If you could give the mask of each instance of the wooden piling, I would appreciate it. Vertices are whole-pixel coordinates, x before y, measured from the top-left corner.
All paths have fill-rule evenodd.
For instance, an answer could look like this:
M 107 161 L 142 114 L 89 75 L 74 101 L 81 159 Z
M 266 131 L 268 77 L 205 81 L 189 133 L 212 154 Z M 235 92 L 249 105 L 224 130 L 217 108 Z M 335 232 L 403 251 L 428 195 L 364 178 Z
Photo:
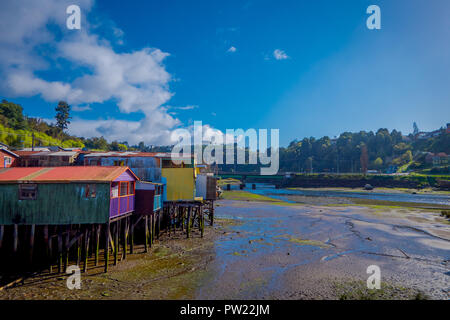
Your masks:
M 159 209 L 157 214 L 158 224 L 157 238 L 159 241 L 160 236 L 161 224 L 160 226 L 161 222 L 161 209 Z
M 77 244 L 77 266 L 80 267 L 81 259 L 81 246 L 82 236 L 80 236 L 76 242 Z
M 35 224 L 33 224 L 30 226 L 29 249 L 29 261 L 31 265 L 33 262 L 33 258 L 35 239 L 35 228 L 36 228 Z
M 16 224 L 14 224 L 13 235 L 13 252 L 16 253 L 17 253 L 18 247 L 18 225 Z
M 101 226 L 99 223 L 96 227 L 95 242 L 95 261 L 94 263 L 96 267 L 98 265 L 99 253 L 100 236 L 101 230 Z
M 70 226 L 66 226 L 66 230 L 64 240 L 65 238 L 64 245 L 64 274 L 67 270 L 68 264 L 69 264 L 70 246 L 70 240 L 71 230 Z
M 119 221 L 117 221 L 115 222 L 114 235 L 114 265 L 117 265 L 118 260 L 119 242 Z
M 0 225 L 0 249 L 1 249 L 3 245 L 4 231 L 4 225 Z
M 204 217 L 203 208 L 201 205 L 199 208 L 200 224 L 201 237 L 203 238 L 204 234 Z
M 89 248 L 90 236 L 90 232 L 88 228 L 86 227 L 84 235 L 84 257 L 83 272 L 87 272 L 87 268 L 89 255 Z
M 129 217 L 127 217 L 124 219 L 123 236 L 123 258 L 125 261 L 128 248 L 127 242 L 128 230 L 128 223 Z
M 187 238 L 189 238 L 190 237 L 191 223 L 190 223 L 192 207 L 190 205 L 188 208 L 187 220 L 186 223 L 187 224 L 186 228 Z
M 62 241 L 62 232 L 61 228 L 59 228 L 58 233 L 57 239 L 58 243 L 58 273 L 61 273 L 62 265 L 63 256 L 62 247 L 63 246 Z
M 104 252 L 105 264 L 104 271 L 105 273 L 108 272 L 109 255 L 109 251 L 110 245 L 109 247 L 110 239 L 110 226 L 109 222 L 104 225 L 105 233 L 105 247 Z
M 148 242 L 149 237 L 148 222 L 148 217 L 147 214 L 144 218 L 144 228 L 145 232 L 144 241 L 144 252 L 146 253 L 148 252 L 149 240 Z
M 214 201 L 210 201 L 210 207 L 209 211 L 210 225 L 213 226 L 214 224 Z
M 130 235 L 130 254 L 133 254 L 134 252 L 134 233 L 135 225 L 134 221 L 131 222 Z
M 154 213 L 152 213 L 149 217 L 149 228 L 150 232 L 149 237 L 150 249 L 153 245 L 153 219 Z

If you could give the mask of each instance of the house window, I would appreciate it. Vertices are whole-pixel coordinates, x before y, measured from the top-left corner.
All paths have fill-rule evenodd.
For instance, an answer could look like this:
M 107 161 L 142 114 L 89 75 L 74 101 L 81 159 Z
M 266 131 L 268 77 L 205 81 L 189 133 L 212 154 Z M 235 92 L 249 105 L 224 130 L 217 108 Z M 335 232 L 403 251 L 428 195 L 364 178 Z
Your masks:
M 114 166 L 124 166 L 124 161 L 122 160 L 114 160 Z
M 87 184 L 85 190 L 85 197 L 88 198 L 95 198 L 96 196 L 96 185 L 94 184 Z
M 7 167 L 11 165 L 12 163 L 12 158 L 7 156 L 5 156 L 4 159 L 4 166 Z
M 19 187 L 19 200 L 35 200 L 37 196 L 37 185 L 35 184 L 20 184 Z
M 89 163 L 90 166 L 100 166 L 101 164 L 101 160 L 90 160 Z
M 128 185 L 128 193 L 129 195 L 134 194 L 134 182 L 129 182 Z
M 126 196 L 128 193 L 128 183 L 126 182 L 120 182 L 120 196 Z
M 115 198 L 118 197 L 119 185 L 118 183 L 114 182 L 113 184 L 112 182 L 111 191 L 111 198 Z

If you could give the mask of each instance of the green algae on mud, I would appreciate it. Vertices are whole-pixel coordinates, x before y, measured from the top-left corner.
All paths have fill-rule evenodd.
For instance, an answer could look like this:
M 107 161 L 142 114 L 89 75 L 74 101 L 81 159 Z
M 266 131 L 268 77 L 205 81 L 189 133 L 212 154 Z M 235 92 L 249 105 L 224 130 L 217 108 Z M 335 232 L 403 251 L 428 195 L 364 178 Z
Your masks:
M 234 190 L 232 191 L 224 191 L 222 195 L 222 200 L 227 200 L 247 202 L 253 201 L 254 202 L 262 202 L 266 204 L 274 205 L 293 206 L 298 206 L 302 204 L 298 203 L 292 203 L 273 198 L 266 196 L 261 195 L 246 191 L 238 190 Z
M 290 235 L 286 234 L 281 234 L 283 235 L 279 235 L 272 237 L 275 238 L 280 238 L 299 245 L 306 245 L 318 247 L 323 248 L 328 248 L 332 247 L 332 246 L 321 241 L 317 240 L 307 239 L 303 239 L 298 237 L 294 237 Z
M 224 191 L 222 195 L 222 196 L 224 200 L 245 201 L 253 201 L 272 202 L 279 202 L 279 200 L 249 192 L 240 190 L 239 191 L 235 190 L 237 191 Z
M 358 280 L 349 280 L 345 281 L 335 282 L 333 284 L 334 293 L 337 299 L 342 300 L 425 300 L 430 298 L 420 291 L 411 288 L 407 288 L 387 282 L 381 282 L 380 289 L 368 289 L 366 281 Z

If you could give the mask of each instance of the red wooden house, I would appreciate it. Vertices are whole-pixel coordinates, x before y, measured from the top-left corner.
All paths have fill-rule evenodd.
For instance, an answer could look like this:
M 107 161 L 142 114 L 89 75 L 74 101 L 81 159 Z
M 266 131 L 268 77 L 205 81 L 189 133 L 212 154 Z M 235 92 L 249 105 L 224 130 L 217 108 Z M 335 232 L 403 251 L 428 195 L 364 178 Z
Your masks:
M 4 148 L 0 148 L 0 168 L 5 168 L 17 166 L 18 164 L 19 155 L 18 155 L 13 152 L 9 150 Z

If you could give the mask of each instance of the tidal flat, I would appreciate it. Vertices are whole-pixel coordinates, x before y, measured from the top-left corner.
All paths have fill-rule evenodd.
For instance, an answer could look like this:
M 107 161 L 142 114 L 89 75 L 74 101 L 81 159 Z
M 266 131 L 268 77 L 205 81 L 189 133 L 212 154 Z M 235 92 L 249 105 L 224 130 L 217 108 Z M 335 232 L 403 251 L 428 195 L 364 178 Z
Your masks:
M 82 276 L 82 286 L 80 290 L 69 290 L 66 286 L 66 276 L 51 277 L 41 276 L 28 279 L 21 285 L 0 292 L 0 299 L 365 299 L 450 299 L 450 226 L 447 219 L 440 215 L 439 211 L 396 206 L 346 205 L 315 204 L 286 202 L 276 199 L 271 200 L 254 195 L 247 196 L 245 191 L 229 191 L 224 198 L 216 203 L 216 222 L 214 227 L 207 226 L 203 240 L 195 233 L 189 240 L 181 233 L 161 238 L 148 254 L 140 253 L 130 255 L 106 274 L 94 268 Z M 367 267 L 375 264 L 381 269 L 381 290 L 367 289 Z

